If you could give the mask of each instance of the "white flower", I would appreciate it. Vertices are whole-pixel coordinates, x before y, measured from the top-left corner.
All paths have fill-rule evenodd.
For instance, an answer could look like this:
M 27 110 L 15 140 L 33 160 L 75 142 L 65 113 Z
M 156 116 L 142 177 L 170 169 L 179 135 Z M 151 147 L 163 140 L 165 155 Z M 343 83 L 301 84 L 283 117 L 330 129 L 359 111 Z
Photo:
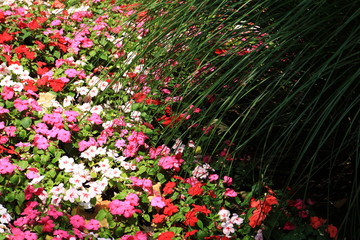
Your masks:
M 103 110 L 103 107 L 99 105 L 94 106 L 93 109 L 92 107 L 90 111 L 91 113 L 95 113 L 99 115 L 100 115 Z
M 220 220 L 223 221 L 227 221 L 229 219 L 230 215 L 230 211 L 225 209 L 221 209 L 218 213 L 220 217 Z
M 82 184 L 86 182 L 86 179 L 78 175 L 75 175 L 69 179 L 69 182 L 74 185 L 78 188 L 82 186 Z
M 133 111 L 132 113 L 131 111 L 131 118 L 135 120 L 136 121 L 140 121 L 141 119 L 140 120 L 141 112 L 137 111 Z
M 65 107 L 70 106 L 72 102 L 74 99 L 72 96 L 66 96 L 63 102 L 63 107 Z
M 62 169 L 66 169 L 73 165 L 74 161 L 74 159 L 67 156 L 62 156 L 59 160 L 59 168 Z
M 116 83 L 111 86 L 111 88 L 115 91 L 113 92 L 118 93 L 123 87 L 122 83 L 118 82 L 120 83 Z
M 69 202 L 74 203 L 76 198 L 78 197 L 78 192 L 75 188 L 71 188 L 67 190 L 63 199 L 67 201 L 71 201 Z
M 13 64 L 11 64 L 8 68 L 8 70 L 12 71 L 13 73 L 18 75 L 22 74 L 24 69 L 23 68 L 21 65 Z
M 91 108 L 91 107 L 90 103 L 84 103 L 83 105 L 79 106 L 79 109 L 84 112 L 86 112 L 90 110 Z
M 11 221 L 12 217 L 7 213 L 6 213 L 2 215 L 0 215 L 0 223 L 5 224 L 9 223 Z
M 62 183 L 61 183 L 57 186 L 54 187 L 49 191 L 55 195 L 53 196 L 59 196 L 60 194 L 64 194 L 65 192 L 64 184 Z
M 90 202 L 90 200 L 96 196 L 96 193 L 94 192 L 89 191 L 85 189 L 84 189 L 80 191 L 79 190 L 78 194 L 80 198 L 80 201 L 88 203 L 86 202 Z
M 244 219 L 240 217 L 235 213 L 233 213 L 232 218 L 231 216 L 230 222 L 234 224 L 241 225 L 243 223 Z
M 9 75 L 7 76 L 5 78 L 4 77 L 0 83 L 1 86 L 5 86 L 10 87 L 14 85 L 16 83 L 11 80 L 11 76 Z
M 86 87 L 78 87 L 77 89 L 76 87 L 76 92 L 77 90 L 78 94 L 83 95 L 87 95 L 89 91 L 90 90 Z
M 136 53 L 132 52 L 129 52 L 125 61 L 124 60 L 124 64 L 128 64 L 127 65 L 131 63 L 135 58 L 136 57 Z
M 100 79 L 96 76 L 94 76 L 89 80 L 88 85 L 90 86 L 92 86 L 96 85 L 99 81 Z
M 32 181 L 28 183 L 28 185 L 32 185 L 37 184 L 43 179 L 44 179 L 45 176 L 39 176 L 39 177 L 32 179 Z
M 221 225 L 223 228 L 223 232 L 228 238 L 230 235 L 230 234 L 235 232 L 235 229 L 233 228 L 233 224 L 226 222 L 222 223 Z
M 101 91 L 104 91 L 109 84 L 109 83 L 105 81 L 101 81 L 98 86 Z

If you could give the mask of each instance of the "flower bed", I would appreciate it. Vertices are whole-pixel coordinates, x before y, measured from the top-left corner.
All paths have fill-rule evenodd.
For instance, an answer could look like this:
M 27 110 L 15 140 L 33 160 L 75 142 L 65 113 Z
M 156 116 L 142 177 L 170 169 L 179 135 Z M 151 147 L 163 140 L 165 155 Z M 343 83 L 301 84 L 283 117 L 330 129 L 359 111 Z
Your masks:
M 282 239 L 327 239 L 336 237 L 336 228 L 324 219 L 315 217 L 303 200 L 287 200 L 286 193 L 272 190 L 265 185 L 255 185 L 252 191 L 240 192 L 242 186 L 221 171 L 220 166 L 231 158 L 227 150 L 233 143 L 225 141 L 223 151 L 213 156 L 202 155 L 201 146 L 196 139 L 179 139 L 176 135 L 169 145 L 161 143 L 163 127 L 173 127 L 178 123 L 205 134 L 213 131 L 211 126 L 194 126 L 190 121 L 204 110 L 189 104 L 186 112 L 175 112 L 176 105 L 182 102 L 181 90 L 172 95 L 172 89 L 181 89 L 176 78 L 163 77 L 158 69 L 143 69 L 147 60 L 145 54 L 140 57 L 141 39 L 146 38 L 150 30 L 146 28 L 146 23 L 152 19 L 146 12 L 137 10 L 138 4 L 118 4 L 113 1 L 81 1 L 77 4 L 57 1 L 52 2 L 8 1 L 0 7 L 0 88 L 1 92 L 0 103 L 0 239 L 226 239 L 260 239 L 274 233 Z M 172 67 L 178 65 L 176 61 L 167 59 L 162 67 Z M 219 47 L 214 54 L 225 55 L 226 51 Z M 157 81 L 146 81 L 152 77 Z

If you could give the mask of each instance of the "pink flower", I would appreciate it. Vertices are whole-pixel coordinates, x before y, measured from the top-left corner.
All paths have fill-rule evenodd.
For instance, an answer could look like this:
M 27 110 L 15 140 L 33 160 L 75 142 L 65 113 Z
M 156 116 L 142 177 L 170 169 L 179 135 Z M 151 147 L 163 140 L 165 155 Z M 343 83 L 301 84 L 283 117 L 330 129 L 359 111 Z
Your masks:
M 174 165 L 177 161 L 177 159 L 173 156 L 164 156 L 166 157 L 162 157 L 159 161 L 158 165 L 162 167 L 164 169 L 170 169 L 174 167 Z
M 55 20 L 51 22 L 50 25 L 53 26 L 57 26 L 61 24 L 61 21 L 59 20 Z
M 100 227 L 99 221 L 94 219 L 91 219 L 86 225 L 85 223 L 85 228 L 89 230 L 98 230 Z
M 88 121 L 89 121 L 96 124 L 102 124 L 103 122 L 98 114 L 94 113 L 92 113 L 92 115 L 89 119 L 88 117 Z
M 49 143 L 47 139 L 41 135 L 37 134 L 36 134 L 33 140 L 33 145 L 39 149 L 47 149 L 49 147 Z
M 0 135 L 0 144 L 4 144 L 8 142 L 8 140 L 9 140 L 7 136 L 4 136 Z
M 136 194 L 132 193 L 129 193 L 127 197 L 124 199 L 127 201 L 129 201 L 132 206 L 138 206 L 139 204 L 139 198 Z
M 209 176 L 209 180 L 210 182 L 218 180 L 219 176 L 216 174 L 212 174 Z
M 7 156 L 6 158 L 4 158 L 0 159 L 0 174 L 9 174 L 14 173 L 12 172 L 16 169 L 16 165 L 11 164 Z
M 28 100 L 22 100 L 18 98 L 18 99 L 15 100 L 14 103 L 15 108 L 19 111 L 20 111 L 20 112 L 28 109 Z
M 70 131 L 64 130 L 65 129 L 61 129 L 58 131 L 57 138 L 57 139 L 65 143 L 67 143 L 71 142 L 71 135 Z
M 237 195 L 237 194 L 233 189 L 227 188 L 226 189 L 224 195 L 227 196 L 232 197 L 236 197 Z
M 151 206 L 162 208 L 166 206 L 164 205 L 166 205 L 164 201 L 163 202 L 161 197 L 155 197 L 153 198 L 152 198 L 151 202 Z
M 80 72 L 74 69 L 68 69 L 64 71 L 66 72 L 64 73 L 68 76 L 67 77 L 71 78 L 76 77 L 79 73 Z
M 4 87 L 1 94 L 4 100 L 8 100 L 12 98 L 13 98 L 14 94 L 13 88 L 5 86 Z
M 28 168 L 29 172 L 26 173 L 26 177 L 29 179 L 34 179 L 40 177 L 38 169 L 34 168 Z
M 93 44 L 92 40 L 91 40 L 87 38 L 83 40 L 82 43 L 82 47 L 87 48 L 89 48 L 93 46 Z
M 233 182 L 233 179 L 231 177 L 225 176 L 224 175 L 224 179 L 223 183 L 229 185 L 227 186 L 231 186 Z
M 86 223 L 84 218 L 78 215 L 75 215 L 70 217 L 70 222 L 74 228 L 83 228 Z
M 14 126 L 7 126 L 9 127 L 5 127 L 4 131 L 5 131 L 7 135 L 11 137 L 15 137 L 15 135 L 16 127 Z
M 55 219 L 59 218 L 57 217 L 63 216 L 63 213 L 56 210 L 55 209 L 53 205 L 49 205 L 50 210 L 48 210 L 47 214 Z

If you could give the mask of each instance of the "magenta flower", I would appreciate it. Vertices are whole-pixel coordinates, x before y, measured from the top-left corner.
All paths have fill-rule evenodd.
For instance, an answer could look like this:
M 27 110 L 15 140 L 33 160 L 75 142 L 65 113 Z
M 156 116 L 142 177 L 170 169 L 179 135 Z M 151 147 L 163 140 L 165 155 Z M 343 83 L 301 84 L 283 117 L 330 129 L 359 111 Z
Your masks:
M 86 223 L 84 218 L 78 215 L 75 215 L 70 217 L 70 222 L 73 226 L 75 228 L 79 228 L 77 229 L 84 227 L 84 226 Z
M 165 203 L 162 199 L 161 197 L 156 197 L 152 198 L 151 202 L 151 206 L 162 208 L 165 207 L 166 204 Z
M 237 194 L 233 189 L 227 188 L 226 189 L 224 195 L 227 196 L 232 197 L 236 197 L 237 195 Z
M 6 158 L 4 158 L 0 159 L 0 174 L 9 174 L 14 173 L 12 172 L 16 169 L 16 165 L 13 165 L 9 160 L 7 156 Z
M 47 139 L 41 135 L 37 134 L 36 134 L 33 140 L 33 145 L 39 149 L 47 149 L 49 147 L 49 143 Z
M 69 69 L 65 70 L 65 75 L 66 73 L 67 77 L 71 78 L 76 77 L 79 73 L 77 70 L 73 69 Z
M 15 100 L 14 103 L 15 108 L 19 111 L 20 111 L 20 112 L 28 109 L 28 100 L 22 100 L 18 98 L 18 99 Z
M 100 227 L 99 221 L 94 219 L 91 219 L 86 225 L 85 223 L 85 228 L 89 230 L 98 230 Z

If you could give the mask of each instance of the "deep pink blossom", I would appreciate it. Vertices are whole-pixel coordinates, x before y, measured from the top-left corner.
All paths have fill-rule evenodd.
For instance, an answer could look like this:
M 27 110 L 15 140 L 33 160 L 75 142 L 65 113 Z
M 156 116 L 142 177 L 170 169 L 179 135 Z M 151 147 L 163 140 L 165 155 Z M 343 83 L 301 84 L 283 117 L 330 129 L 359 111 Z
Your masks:
M 71 216 L 70 219 L 70 223 L 71 223 L 73 227 L 78 229 L 83 228 L 86 223 L 84 218 L 79 215 L 73 215 L 75 216 Z

